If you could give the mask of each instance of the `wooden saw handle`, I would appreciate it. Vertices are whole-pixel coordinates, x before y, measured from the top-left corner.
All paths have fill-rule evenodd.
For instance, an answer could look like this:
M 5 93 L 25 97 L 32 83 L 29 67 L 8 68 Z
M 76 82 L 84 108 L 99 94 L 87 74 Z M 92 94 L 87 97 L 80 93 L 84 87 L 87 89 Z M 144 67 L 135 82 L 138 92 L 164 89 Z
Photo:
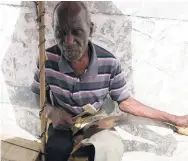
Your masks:
M 179 134 L 188 136 L 188 128 L 181 127 L 177 126 L 175 126 L 174 131 L 175 132 Z

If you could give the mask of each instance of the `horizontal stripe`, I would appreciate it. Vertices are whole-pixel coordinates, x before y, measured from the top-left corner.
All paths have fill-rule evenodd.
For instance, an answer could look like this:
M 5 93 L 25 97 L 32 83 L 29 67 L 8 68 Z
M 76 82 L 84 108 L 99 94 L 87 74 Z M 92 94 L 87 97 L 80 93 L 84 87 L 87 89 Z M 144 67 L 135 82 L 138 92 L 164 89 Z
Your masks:
M 125 92 L 124 90 L 121 94 L 115 95 L 110 95 L 112 99 L 112 100 L 120 102 L 124 100 L 125 100 L 130 97 L 130 96 L 129 92 L 125 90 Z
M 118 60 L 114 58 L 107 58 L 109 57 L 102 58 L 99 57 L 96 59 L 100 62 L 104 62 L 102 63 L 106 62 L 110 62 L 110 63 L 114 62 L 118 62 Z
M 46 80 L 53 94 L 55 104 L 72 112 L 73 113 L 77 114 L 83 111 L 83 106 L 89 103 L 93 105 L 95 109 L 99 109 L 103 106 L 106 96 L 110 94 L 111 98 L 115 101 L 121 100 L 128 96 L 128 91 L 124 74 L 120 64 L 119 60 L 115 58 L 115 56 L 106 50 L 94 44 L 93 45 L 93 50 L 91 51 L 96 51 L 95 56 L 96 60 L 94 60 L 97 66 L 95 66 L 79 77 L 76 76 L 74 72 L 66 73 L 60 72 L 59 67 L 59 61 L 61 58 L 61 52 L 57 45 L 56 45 L 46 50 L 46 55 L 48 58 L 45 63 L 45 68 Z M 40 89 L 39 78 L 39 69 L 35 71 L 34 78 L 36 82 L 33 82 L 32 87 L 34 92 L 40 92 L 39 87 Z M 94 69 L 99 72 L 98 73 L 91 70 Z
M 55 71 L 59 71 L 59 67 L 58 62 L 57 62 L 50 60 L 46 60 L 45 63 L 45 68 L 49 68 L 55 70 Z
M 31 84 L 37 88 L 40 88 L 40 83 L 34 79 L 33 82 L 33 84 Z
M 96 102 L 96 101 L 99 102 L 99 101 L 104 99 L 106 96 L 106 94 L 104 95 L 99 96 L 101 97 L 97 96 L 90 97 L 80 98 L 82 99 L 78 98 L 73 98 L 72 96 L 70 100 L 70 98 L 68 99 L 63 95 L 56 93 L 53 94 L 57 97 L 55 98 L 61 99 L 61 101 L 63 101 L 65 103 L 70 105 L 71 106 L 77 106 L 81 107 L 87 104 L 92 104 Z
M 47 76 L 51 76 L 61 80 L 64 80 L 69 82 L 70 81 L 74 81 L 78 79 L 73 77 L 72 77 L 68 75 L 62 73 L 49 68 L 46 68 L 45 71 Z
M 78 98 L 74 97 L 73 96 L 74 102 L 76 102 L 76 105 L 82 106 L 89 103 L 91 104 L 97 101 L 101 100 L 105 98 L 107 94 L 105 93 L 101 94 L 100 96 L 96 95 L 94 95 L 91 97 L 90 98 L 91 95 L 86 97 L 80 97 L 82 98 L 76 97 Z
M 98 74 L 111 74 L 113 69 L 113 68 L 110 67 L 112 66 L 99 66 L 98 69 Z
M 46 48 L 46 52 L 53 53 L 60 56 L 61 54 L 61 52 L 57 44 L 53 46 L 47 49 Z
M 90 98 L 96 96 L 100 97 L 101 96 L 107 94 L 109 90 L 108 88 L 99 89 L 95 90 L 90 90 L 84 91 L 74 92 L 72 93 L 68 90 L 66 90 L 54 85 L 49 85 L 52 91 L 58 94 L 62 94 L 64 96 L 68 98 L 69 97 L 73 97 L 71 98 L 75 99 Z
M 98 61 L 97 63 L 98 67 L 102 67 L 100 66 L 104 67 L 109 66 L 111 68 L 115 68 L 117 66 L 117 62 L 113 61 L 115 62 L 106 61 L 102 62 L 104 61 Z
M 109 81 L 103 81 L 99 82 L 88 82 L 90 83 L 84 82 L 80 82 L 75 84 L 74 88 L 74 92 L 83 91 L 88 91 L 99 90 L 103 88 L 109 88 Z
M 47 76 L 46 79 L 48 83 L 48 84 L 60 87 L 61 88 L 67 90 L 72 91 L 73 87 L 73 85 L 66 82 L 67 81 L 57 79 L 53 77 L 49 76 Z
M 54 85 L 49 85 L 52 91 L 59 94 L 62 94 L 68 97 L 68 96 L 72 95 L 71 94 L 69 90 L 66 90 Z
M 126 83 L 126 81 L 124 76 L 122 73 L 118 75 L 118 76 L 111 80 L 110 84 L 110 88 L 111 90 L 119 88 L 125 85 Z
M 37 86 L 37 84 L 33 82 L 31 85 L 31 89 L 34 93 L 39 94 L 40 94 L 40 88 L 41 87 Z
M 126 81 L 125 80 L 121 80 L 119 81 L 114 83 L 110 86 L 110 90 L 114 90 L 118 89 L 122 87 L 126 84 Z
M 61 95 L 55 94 L 53 95 L 55 95 L 57 99 L 60 104 L 65 105 L 63 106 L 67 108 L 68 110 L 68 108 L 72 109 L 70 108 L 79 109 L 83 109 L 83 106 L 87 104 L 91 104 L 94 108 L 99 109 L 101 108 L 104 102 L 103 101 L 103 100 L 105 97 L 102 98 L 97 100 L 96 102 L 96 100 L 94 101 L 86 99 L 87 100 L 83 100 L 83 103 L 79 105 L 75 106 L 74 104 L 70 103 L 69 103 L 63 99 L 62 100 Z
M 63 98 L 56 97 L 57 101 L 61 106 L 59 107 L 63 108 L 67 108 L 66 109 L 71 111 L 72 112 L 76 114 L 78 114 L 82 112 L 83 112 L 83 108 L 78 106 L 71 106 L 70 104 L 66 103 L 61 99 Z
M 127 85 L 126 84 L 122 87 L 117 89 L 111 90 L 110 91 L 110 95 L 112 96 L 115 95 L 113 96 L 117 95 L 121 95 L 122 92 L 127 91 Z
M 90 75 L 86 77 L 89 78 L 97 78 L 102 79 L 100 78 L 108 77 L 109 79 L 110 75 L 111 74 L 99 74 L 96 76 L 94 76 Z
M 39 78 L 40 79 L 39 71 L 37 69 L 34 75 L 34 79 L 35 81 L 40 82 Z
M 57 62 L 60 60 L 60 56 L 59 55 L 48 52 L 46 52 L 47 60 L 51 60 Z
M 99 73 L 102 71 L 103 71 L 104 74 L 106 72 L 112 74 L 112 72 L 118 65 L 118 60 L 117 60 L 113 58 L 98 58 L 98 63 L 97 64 L 99 69 Z M 103 70 L 101 70 L 102 68 Z
M 61 99 L 61 101 L 63 101 L 65 103 L 70 105 L 71 106 L 78 106 L 78 104 L 71 98 L 73 97 L 68 97 L 68 99 L 65 95 L 57 93 L 52 90 L 53 94 L 55 97 L 56 98 Z M 61 105 L 61 104 L 60 103 L 60 105 Z
M 98 96 L 103 95 L 104 91 L 105 93 L 108 92 L 109 89 L 107 88 L 102 88 L 104 89 L 93 90 L 85 91 L 81 91 L 73 93 L 74 98 L 75 96 L 84 98 L 84 97 L 88 96 L 86 97 L 92 97 L 93 95 L 97 95 Z M 92 96 L 89 96 L 90 95 Z
M 124 78 L 124 76 L 123 72 L 119 72 L 121 73 L 118 73 L 114 76 L 115 77 L 110 80 L 115 82 L 120 80 Z
M 109 82 L 111 75 L 112 74 L 99 74 L 97 75 L 93 76 L 95 75 L 90 75 L 86 76 L 84 80 L 83 81 L 83 82 L 87 82 L 87 83 L 91 82 L 92 83 L 99 82 L 103 83 L 101 82 L 108 82 L 107 84 L 109 84 Z

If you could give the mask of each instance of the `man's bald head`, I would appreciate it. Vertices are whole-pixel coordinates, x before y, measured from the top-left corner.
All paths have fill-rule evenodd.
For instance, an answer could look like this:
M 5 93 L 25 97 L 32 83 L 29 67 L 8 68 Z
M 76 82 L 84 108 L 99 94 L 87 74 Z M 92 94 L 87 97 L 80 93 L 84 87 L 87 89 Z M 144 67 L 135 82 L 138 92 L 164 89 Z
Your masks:
M 61 16 L 68 13 L 68 15 L 73 16 L 76 14 L 77 14 L 81 11 L 84 11 L 85 12 L 85 16 L 87 24 L 89 25 L 93 25 L 92 21 L 91 23 L 91 18 L 88 10 L 85 4 L 83 3 L 85 2 L 79 1 L 60 1 L 62 2 L 58 2 L 55 7 L 53 11 L 53 15 L 52 24 L 54 23 L 54 15 L 57 14 L 60 16 Z

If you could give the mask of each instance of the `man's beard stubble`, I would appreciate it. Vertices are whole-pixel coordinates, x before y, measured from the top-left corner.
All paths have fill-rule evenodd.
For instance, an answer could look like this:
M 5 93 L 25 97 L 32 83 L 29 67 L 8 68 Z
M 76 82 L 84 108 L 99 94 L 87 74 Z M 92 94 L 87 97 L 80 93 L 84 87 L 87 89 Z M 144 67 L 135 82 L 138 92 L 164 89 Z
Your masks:
M 69 50 L 63 50 L 62 54 L 68 61 L 72 62 L 73 61 L 77 61 L 81 58 L 84 53 L 80 52 L 82 51 L 77 50 L 73 50 L 69 51 L 71 50 L 67 51 Z

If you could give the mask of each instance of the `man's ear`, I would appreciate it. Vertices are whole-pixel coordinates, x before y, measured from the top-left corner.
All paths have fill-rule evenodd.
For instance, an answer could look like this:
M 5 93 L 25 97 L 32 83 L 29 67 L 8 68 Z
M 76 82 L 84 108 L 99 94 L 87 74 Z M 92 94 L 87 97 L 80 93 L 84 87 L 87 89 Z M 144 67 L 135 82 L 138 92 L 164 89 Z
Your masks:
M 91 38 L 94 31 L 94 23 L 92 21 L 90 24 L 90 36 Z

